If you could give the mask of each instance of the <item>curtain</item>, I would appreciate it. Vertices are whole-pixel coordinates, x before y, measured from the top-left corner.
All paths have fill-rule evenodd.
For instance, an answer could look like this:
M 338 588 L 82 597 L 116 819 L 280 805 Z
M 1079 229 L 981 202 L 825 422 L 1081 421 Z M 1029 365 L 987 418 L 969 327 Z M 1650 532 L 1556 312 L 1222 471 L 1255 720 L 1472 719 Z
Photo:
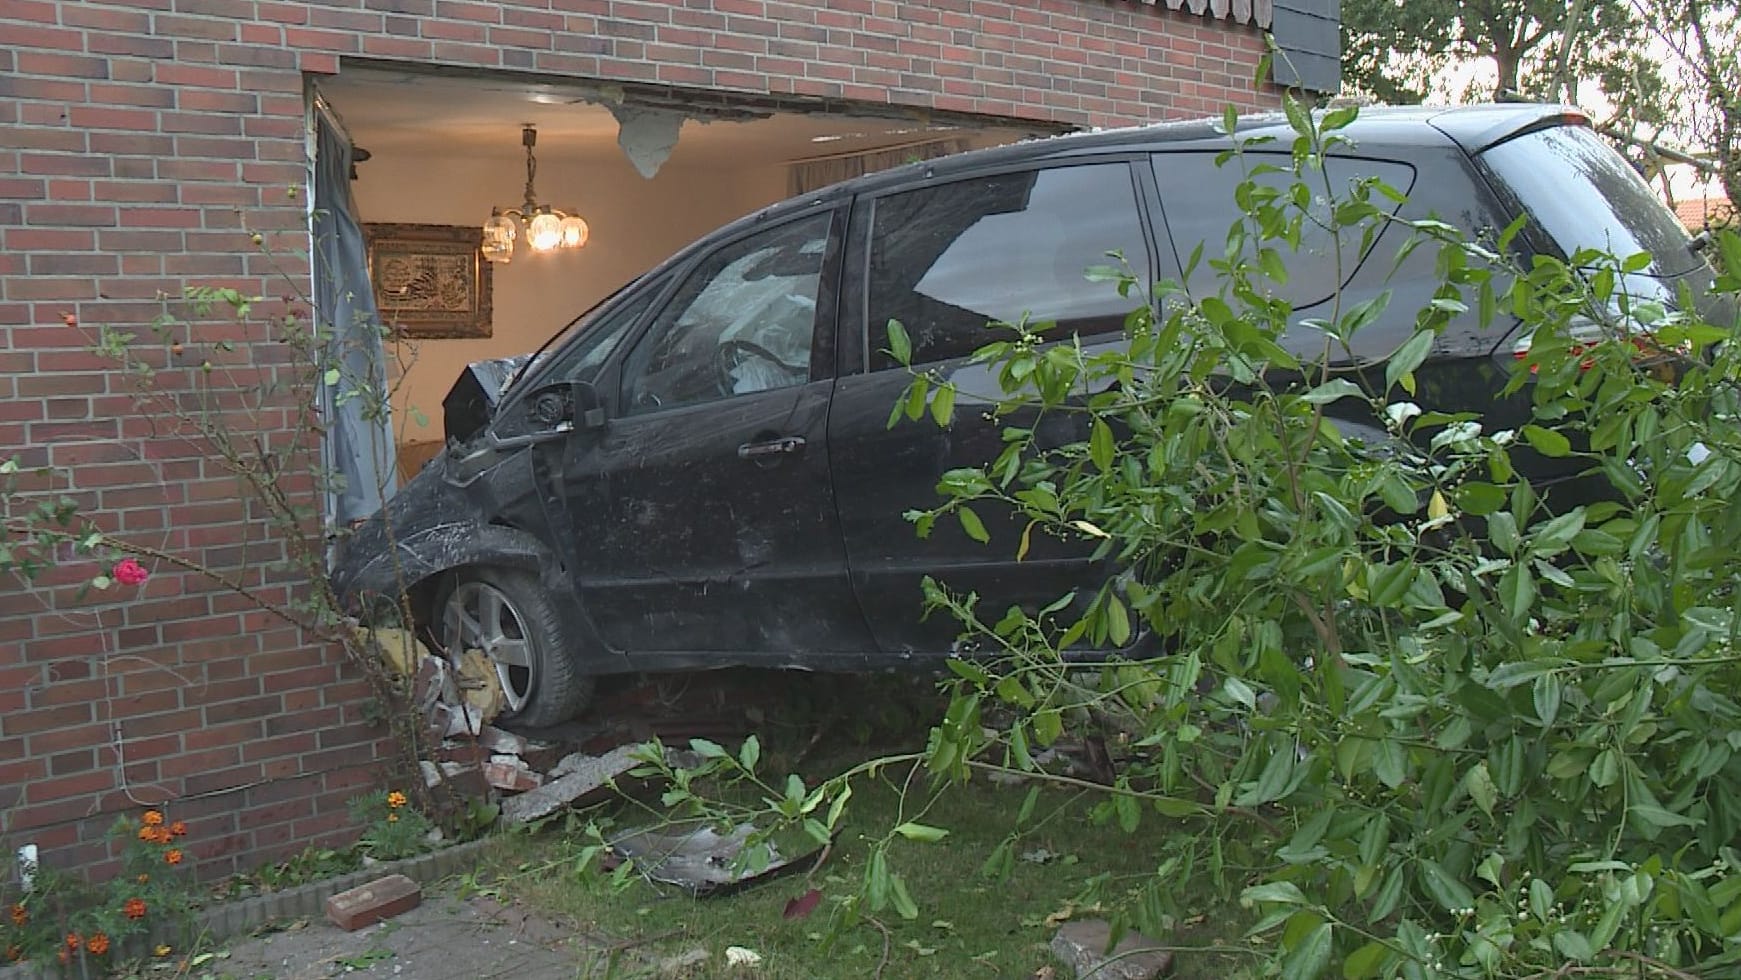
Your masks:
M 323 455 L 330 473 L 337 478 L 328 496 L 329 520 L 339 529 L 376 512 L 397 488 L 395 449 L 388 398 L 386 360 L 374 298 L 368 275 L 366 240 L 356 216 L 350 181 L 353 157 L 351 140 L 318 97 L 315 109 L 315 144 L 312 232 L 315 304 L 322 328 L 331 332 L 325 352 L 326 377 L 337 369 L 336 383 L 323 385 L 321 403 L 327 430 Z
M 819 158 L 794 162 L 789 169 L 789 196 L 797 196 L 842 181 L 912 162 L 927 160 L 971 149 L 973 144 L 968 139 L 950 139 L 897 147 L 855 154 Z

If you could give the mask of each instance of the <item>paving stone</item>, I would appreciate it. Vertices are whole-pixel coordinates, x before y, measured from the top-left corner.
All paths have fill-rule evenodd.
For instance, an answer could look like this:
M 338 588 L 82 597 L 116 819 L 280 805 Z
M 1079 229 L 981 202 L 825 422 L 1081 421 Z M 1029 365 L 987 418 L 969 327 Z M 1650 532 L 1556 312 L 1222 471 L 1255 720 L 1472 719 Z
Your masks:
M 1078 980 L 1153 980 L 1170 972 L 1173 958 L 1171 952 L 1159 948 L 1160 942 L 1136 932 L 1127 932 L 1116 947 L 1108 953 L 1107 948 L 1111 935 L 1111 925 L 1103 920 L 1090 919 L 1067 922 L 1055 934 L 1051 946 L 1054 956 L 1071 968 Z

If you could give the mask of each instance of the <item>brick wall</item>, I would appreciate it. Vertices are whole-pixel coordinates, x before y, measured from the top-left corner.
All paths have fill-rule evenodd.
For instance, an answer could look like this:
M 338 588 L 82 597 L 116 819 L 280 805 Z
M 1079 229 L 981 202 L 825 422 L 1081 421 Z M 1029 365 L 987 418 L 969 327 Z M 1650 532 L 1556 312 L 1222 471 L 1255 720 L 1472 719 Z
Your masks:
M 277 297 L 286 285 L 249 236 L 260 231 L 267 246 L 294 250 L 304 240 L 304 78 L 336 72 L 350 59 L 648 83 L 786 99 L 854 100 L 1081 125 L 1115 125 L 1273 104 L 1275 93 L 1249 90 L 1263 38 L 1255 28 L 1121 0 L 879 0 L 631 2 L 627 0 L 110 0 L 0 0 L 0 454 L 55 468 L 52 485 L 73 495 L 109 530 L 211 568 L 283 602 L 296 586 L 269 566 L 285 552 L 205 448 L 142 415 L 124 383 L 87 349 L 101 324 L 145 326 L 188 284 L 220 284 Z M 336 651 L 317 646 L 234 592 L 161 560 L 142 589 L 77 596 L 73 583 L 90 568 L 70 568 L 36 591 L 0 586 L 0 842 L 35 841 L 64 864 L 102 864 L 98 841 L 117 811 L 161 802 L 192 825 L 191 849 L 207 873 L 227 872 L 346 829 L 343 802 L 376 779 L 386 749 L 360 721 L 365 688 Z M 150 350 L 168 387 L 196 383 L 192 363 L 160 345 Z M 277 352 L 243 342 L 228 358 L 238 370 L 274 371 Z M 215 323 L 188 338 L 195 352 L 217 337 Z M 283 268 L 292 283 L 305 284 L 309 270 L 292 259 Z M 304 473 L 285 485 L 306 495 L 312 484 Z

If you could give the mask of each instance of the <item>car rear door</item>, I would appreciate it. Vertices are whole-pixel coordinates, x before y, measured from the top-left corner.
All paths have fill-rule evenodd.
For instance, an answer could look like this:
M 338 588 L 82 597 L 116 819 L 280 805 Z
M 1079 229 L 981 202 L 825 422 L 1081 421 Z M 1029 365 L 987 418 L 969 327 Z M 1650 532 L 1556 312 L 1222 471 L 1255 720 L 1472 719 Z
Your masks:
M 992 370 L 966 362 L 973 351 L 1000 336 L 990 321 L 1055 321 L 1057 335 L 1079 334 L 1088 342 L 1117 343 L 1125 316 L 1141 299 L 1120 297 L 1113 284 L 1088 282 L 1086 269 L 1115 263 L 1106 253 L 1121 252 L 1144 280 L 1154 275 L 1131 163 L 1123 158 L 1096 157 L 1085 161 L 985 174 L 888 191 L 855 207 L 842 312 L 841 371 L 829 424 L 830 460 L 852 581 L 878 645 L 885 654 L 946 653 L 953 648 L 961 627 L 941 612 L 922 622 L 921 580 L 929 574 L 954 591 L 978 593 L 983 614 L 996 620 L 1010 604 L 1037 609 L 1077 586 L 1098 586 L 1104 572 L 1087 564 L 1087 544 L 1034 534 L 1023 560 L 1015 559 L 1024 523 L 1008 510 L 975 505 L 992 538 L 986 545 L 972 540 L 954 520 L 940 521 L 923 540 L 903 513 L 937 506 L 939 477 L 950 468 L 991 464 L 1001 450 L 1004 425 L 986 415 L 999 390 Z M 887 322 L 899 319 L 913 341 L 912 363 L 955 381 L 959 391 L 951 425 L 940 429 L 930 420 L 886 424 L 911 375 L 887 354 Z M 1049 420 L 1041 438 L 1053 444 L 1083 437 L 1075 418 Z
M 856 665 L 871 645 L 849 582 L 826 450 L 828 405 L 833 386 L 835 300 L 845 208 L 840 207 L 753 229 L 700 256 L 601 382 L 616 389 L 612 416 L 600 431 L 575 438 L 564 485 L 582 565 L 578 572 L 583 600 L 604 641 L 640 667 L 675 667 L 726 662 Z

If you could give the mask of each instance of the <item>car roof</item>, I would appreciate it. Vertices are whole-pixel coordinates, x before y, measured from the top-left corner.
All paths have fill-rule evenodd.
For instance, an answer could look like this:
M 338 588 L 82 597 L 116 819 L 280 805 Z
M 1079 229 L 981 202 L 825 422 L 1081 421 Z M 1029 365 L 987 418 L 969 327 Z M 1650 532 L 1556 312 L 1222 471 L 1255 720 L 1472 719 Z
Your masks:
M 835 202 L 843 198 L 927 179 L 940 179 L 985 169 L 998 169 L 1079 156 L 1162 150 L 1222 150 L 1234 145 L 1219 119 L 1199 119 L 1049 136 L 907 164 L 844 181 L 765 208 L 727 227 L 734 229 Z M 1340 134 L 1367 148 L 1456 144 L 1472 154 L 1522 132 L 1556 123 L 1589 124 L 1586 116 L 1570 106 L 1527 103 L 1506 103 L 1448 107 L 1414 106 L 1366 107 Z M 1291 141 L 1294 133 L 1283 112 L 1240 116 L 1236 132 L 1241 138 L 1270 137 Z
M 719 228 L 679 251 L 649 274 L 686 262 L 697 250 L 748 231 L 767 222 L 838 205 L 854 196 L 982 171 L 1006 170 L 1029 164 L 1109 154 L 1183 150 L 1216 151 L 1230 148 L 1234 142 L 1223 130 L 1222 118 L 1203 118 L 1049 136 L 907 164 L 857 177 L 764 207 Z M 1521 133 L 1556 124 L 1589 125 L 1588 117 L 1573 106 L 1531 103 L 1494 103 L 1459 106 L 1367 106 L 1340 134 L 1365 149 L 1456 145 L 1471 155 Z M 1295 134 L 1284 112 L 1241 115 L 1235 132 L 1243 139 L 1272 136 L 1279 142 L 1291 141 Z

